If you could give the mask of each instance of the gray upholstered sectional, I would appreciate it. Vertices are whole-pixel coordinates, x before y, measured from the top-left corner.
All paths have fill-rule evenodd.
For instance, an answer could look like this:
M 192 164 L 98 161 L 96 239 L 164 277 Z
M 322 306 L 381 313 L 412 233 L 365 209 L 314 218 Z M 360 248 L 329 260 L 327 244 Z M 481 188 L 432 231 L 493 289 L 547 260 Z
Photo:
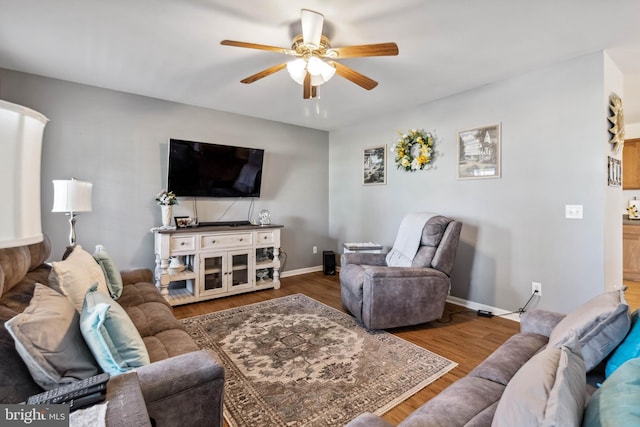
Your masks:
M 124 309 L 142 338 L 151 363 L 135 369 L 149 415 L 160 426 L 222 426 L 222 403 L 224 380 L 224 369 L 211 352 L 200 350 L 175 317 L 170 306 L 162 297 L 154 285 L 152 271 L 145 269 L 122 272 L 123 289 L 117 301 Z M 51 267 L 45 263 L 50 254 L 49 242 L 46 238 L 42 243 L 13 248 L 0 249 L 0 403 L 16 403 L 24 401 L 29 396 L 43 391 L 33 379 L 30 372 L 17 351 L 14 340 L 5 327 L 6 322 L 29 307 L 37 282 L 50 287 Z M 108 412 L 107 421 L 111 419 Z
M 626 343 L 630 328 L 630 313 L 621 291 L 612 291 L 595 297 L 568 315 L 541 310 L 534 310 L 524 313 L 521 319 L 521 332 L 509 339 L 465 377 L 457 381 L 417 409 L 398 425 L 402 427 L 513 426 L 580 426 L 586 410 L 589 414 L 589 422 L 584 426 L 613 426 L 640 425 L 640 417 L 627 410 L 625 421 L 615 422 L 623 409 L 618 409 L 620 396 L 612 397 L 611 389 L 621 391 L 636 405 L 640 396 L 640 370 L 627 362 L 620 367 L 620 376 L 614 374 L 605 380 L 602 368 L 612 352 L 617 352 Z M 390 423 L 372 413 L 365 413 L 350 422 L 347 427 L 391 427 Z M 630 380 L 636 386 L 614 384 L 629 378 L 629 372 L 634 372 Z M 597 383 L 612 384 L 608 389 L 604 386 L 593 395 Z M 639 346 L 636 340 L 630 345 L 637 351 Z

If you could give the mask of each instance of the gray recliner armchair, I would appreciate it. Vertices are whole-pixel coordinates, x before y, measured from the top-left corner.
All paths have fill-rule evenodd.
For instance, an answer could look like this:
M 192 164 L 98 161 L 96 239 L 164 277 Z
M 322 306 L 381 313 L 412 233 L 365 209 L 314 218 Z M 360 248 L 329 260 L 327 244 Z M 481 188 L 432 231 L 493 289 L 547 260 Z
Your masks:
M 383 329 L 414 325 L 428 322 L 438 319 L 442 316 L 451 283 L 450 277 L 458 245 L 462 223 L 444 216 L 438 215 L 429 218 L 423 226 L 417 251 L 407 267 L 392 267 L 387 265 L 387 254 L 365 253 L 346 253 L 341 256 L 341 269 L 340 273 L 341 297 L 344 307 L 369 329 Z

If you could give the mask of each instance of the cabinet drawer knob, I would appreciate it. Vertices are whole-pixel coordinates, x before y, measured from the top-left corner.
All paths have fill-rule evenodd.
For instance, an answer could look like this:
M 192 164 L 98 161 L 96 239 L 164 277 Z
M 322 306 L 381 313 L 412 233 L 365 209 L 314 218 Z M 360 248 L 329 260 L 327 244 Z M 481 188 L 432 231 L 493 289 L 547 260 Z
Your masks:
M 216 242 L 216 240 L 211 240 L 211 244 L 215 244 Z
M 243 238 L 240 238 L 239 241 L 243 241 Z
M 181 242 L 180 245 L 183 246 L 187 244 L 185 242 Z

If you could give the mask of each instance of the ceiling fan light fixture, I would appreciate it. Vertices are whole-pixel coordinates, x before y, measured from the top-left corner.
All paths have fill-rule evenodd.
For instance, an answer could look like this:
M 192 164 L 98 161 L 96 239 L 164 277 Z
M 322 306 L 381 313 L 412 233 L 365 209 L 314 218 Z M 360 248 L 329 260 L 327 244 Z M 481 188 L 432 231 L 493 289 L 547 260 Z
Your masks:
M 301 57 L 287 63 L 287 70 L 291 78 L 298 84 L 303 85 L 307 71 L 311 76 L 311 82 L 313 86 L 319 86 L 330 80 L 334 75 L 336 71 L 334 67 L 316 56 L 311 56 L 307 59 Z
M 287 63 L 287 70 L 291 78 L 297 83 L 301 85 L 304 83 L 304 79 L 306 74 L 306 70 L 307 66 L 306 61 L 302 58 L 298 58 L 294 60 Z

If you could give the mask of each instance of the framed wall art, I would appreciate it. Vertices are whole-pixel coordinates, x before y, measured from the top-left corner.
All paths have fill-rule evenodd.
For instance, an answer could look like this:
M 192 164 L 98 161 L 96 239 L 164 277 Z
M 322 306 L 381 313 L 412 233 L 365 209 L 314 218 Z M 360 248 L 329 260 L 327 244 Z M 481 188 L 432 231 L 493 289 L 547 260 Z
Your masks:
M 608 186 L 620 187 L 622 184 L 622 167 L 621 160 L 608 156 Z
M 494 124 L 463 130 L 458 132 L 458 158 L 457 173 L 458 179 L 466 179 L 497 178 L 501 177 L 501 123 Z
M 363 185 L 377 185 L 386 184 L 386 145 L 384 145 L 375 147 L 365 148 L 363 152 Z

